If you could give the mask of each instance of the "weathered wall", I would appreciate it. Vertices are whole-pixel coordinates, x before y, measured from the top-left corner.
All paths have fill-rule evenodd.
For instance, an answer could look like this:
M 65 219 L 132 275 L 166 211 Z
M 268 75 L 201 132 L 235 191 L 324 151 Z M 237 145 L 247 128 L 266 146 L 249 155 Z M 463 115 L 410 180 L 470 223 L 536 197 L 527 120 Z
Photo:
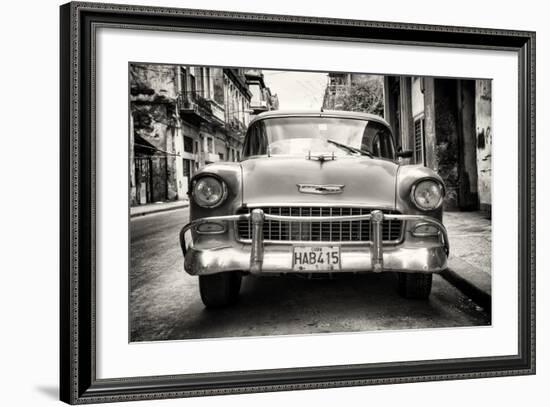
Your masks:
M 437 172 L 438 172 L 438 164 L 436 154 L 436 128 L 435 105 L 435 82 L 434 78 L 424 78 L 424 120 L 425 142 L 425 146 L 426 166 Z
M 175 67 L 158 65 L 130 65 L 130 90 L 131 110 L 133 125 L 133 138 L 140 137 L 156 149 L 145 149 L 151 160 L 151 202 L 177 199 L 178 195 L 176 158 L 173 154 L 177 151 L 175 143 L 177 122 L 177 92 Z
M 399 77 L 389 76 L 384 76 L 384 119 L 389 123 L 396 142 L 396 147 L 402 147 L 401 132 L 400 133 L 399 116 L 400 114 L 398 106 L 398 97 L 397 93 Z
M 483 81 L 430 78 L 398 77 L 384 77 L 386 117 L 393 129 L 398 129 L 400 142 L 404 149 L 414 149 L 414 129 L 410 129 L 414 119 L 424 117 L 425 165 L 435 171 L 442 177 L 446 187 L 445 208 L 449 210 L 473 210 L 490 208 L 491 196 L 491 81 Z
M 177 95 L 176 66 L 147 64 L 131 64 L 129 69 L 130 73 L 130 93 L 132 101 L 165 102 L 175 102 Z
M 189 179 L 194 173 L 196 169 L 195 166 L 195 162 L 198 161 L 199 150 L 195 148 L 195 143 L 199 144 L 199 130 L 197 127 L 180 120 L 179 135 L 176 139 L 177 150 L 181 156 L 176 158 L 176 170 L 178 174 L 178 199 L 183 199 L 187 197 Z M 193 152 L 185 152 L 183 138 L 185 137 L 192 139 L 193 145 Z M 189 160 L 192 162 L 189 170 L 190 171 L 188 176 L 184 176 L 184 160 Z
M 458 80 L 459 90 L 458 98 L 459 104 L 458 108 L 460 136 L 459 140 L 460 144 L 459 155 L 460 182 L 459 199 L 460 210 L 475 210 L 479 209 L 478 192 L 477 157 L 476 150 L 475 109 L 475 80 Z
M 186 187 L 187 183 L 183 176 L 183 154 L 184 152 L 182 126 L 178 122 L 175 131 L 175 135 L 174 139 L 175 153 L 179 155 L 175 159 L 175 164 L 177 195 L 177 199 L 182 199 L 186 195 L 187 189 Z
M 459 186 L 459 151 L 457 105 L 457 91 L 456 80 L 440 79 L 435 79 L 435 130 L 436 138 L 435 153 L 438 164 L 438 172 L 445 182 L 446 190 L 446 194 L 444 202 L 446 209 L 458 209 L 459 204 L 458 200 Z
M 176 156 L 176 142 L 177 130 L 174 122 L 170 127 L 166 136 L 167 146 L 166 151 L 172 153 L 166 155 L 166 183 L 167 193 L 166 200 L 178 200 L 178 171 L 177 160 L 181 160 L 181 157 Z
M 411 78 L 402 76 L 400 79 L 400 116 L 401 124 L 400 122 L 402 145 L 404 150 L 410 150 L 414 149 L 414 126 L 411 107 Z
M 214 150 L 216 155 L 222 154 L 223 156 L 223 161 L 228 161 L 229 159 L 228 151 L 226 147 L 226 144 L 222 137 L 219 137 L 217 133 L 214 137 Z M 222 160 L 221 157 L 220 160 Z
M 491 119 L 492 109 L 492 85 L 491 80 L 476 80 L 475 93 L 476 126 L 477 142 L 477 158 L 478 180 L 478 186 L 480 205 L 482 210 L 487 211 L 490 215 L 491 203 L 492 152 L 492 123 Z

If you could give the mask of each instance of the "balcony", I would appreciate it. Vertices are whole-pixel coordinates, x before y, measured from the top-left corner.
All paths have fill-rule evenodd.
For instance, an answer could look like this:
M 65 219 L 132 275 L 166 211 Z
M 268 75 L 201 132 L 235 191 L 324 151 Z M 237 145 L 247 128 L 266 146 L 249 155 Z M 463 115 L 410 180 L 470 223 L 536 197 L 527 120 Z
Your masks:
M 211 121 L 213 113 L 210 102 L 195 92 L 188 92 L 188 93 L 178 95 L 178 108 L 183 119 L 198 125 L 202 122 L 207 122 Z
M 225 124 L 225 112 L 223 108 L 215 102 L 211 100 L 210 102 L 210 106 L 212 114 L 212 118 L 214 119 L 214 123 L 219 125 L 222 126 Z
M 247 69 L 245 70 L 245 74 L 246 76 L 257 77 L 262 77 L 263 75 L 262 70 L 258 69 Z
M 270 110 L 268 104 L 267 100 L 263 99 L 257 100 L 255 100 L 251 101 L 250 108 L 253 112 L 255 114 L 257 114 Z
M 243 137 L 246 132 L 247 128 L 247 126 L 238 119 L 236 118 L 230 118 L 229 122 L 228 122 L 226 127 L 229 131 L 230 135 L 238 140 L 240 140 L 242 136 Z

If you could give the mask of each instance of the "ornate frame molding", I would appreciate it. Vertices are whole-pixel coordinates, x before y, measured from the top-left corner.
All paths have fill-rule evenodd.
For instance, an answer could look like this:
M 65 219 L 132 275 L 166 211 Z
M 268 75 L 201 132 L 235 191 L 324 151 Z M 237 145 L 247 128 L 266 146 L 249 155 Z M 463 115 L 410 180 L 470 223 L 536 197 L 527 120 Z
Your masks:
M 73 404 L 291 390 L 350 386 L 535 374 L 535 36 L 535 32 L 309 17 L 241 13 L 221 11 L 149 7 L 124 5 L 72 2 L 61 6 L 60 64 L 61 178 L 60 306 L 60 364 L 61 400 Z M 445 360 L 332 366 L 114 379 L 96 379 L 95 366 L 95 29 L 104 26 L 144 30 L 164 30 L 330 40 L 516 51 L 519 58 L 519 220 L 519 355 Z

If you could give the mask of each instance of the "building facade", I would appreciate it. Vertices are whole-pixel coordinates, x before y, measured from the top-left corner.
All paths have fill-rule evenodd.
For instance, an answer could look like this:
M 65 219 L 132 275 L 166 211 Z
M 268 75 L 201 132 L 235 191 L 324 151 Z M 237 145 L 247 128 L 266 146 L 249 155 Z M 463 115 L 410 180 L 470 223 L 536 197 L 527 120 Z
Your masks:
M 263 112 L 273 110 L 279 109 L 279 102 L 277 94 L 272 94 L 270 88 L 266 86 L 262 70 L 258 69 L 246 69 L 245 72 L 246 82 L 252 96 L 251 98 L 250 105 L 251 115 L 255 116 Z
M 490 216 L 491 208 L 491 179 L 492 175 L 491 154 L 492 142 L 491 119 L 491 105 L 492 97 L 490 80 L 474 80 L 401 76 L 385 76 L 384 81 L 385 107 L 385 118 L 392 128 L 398 148 L 413 151 L 413 156 L 408 163 L 427 166 L 438 172 L 445 182 L 446 190 L 445 207 L 449 210 L 481 210 Z
M 252 94 L 249 89 L 243 70 L 237 69 L 172 65 L 130 64 L 130 205 L 135 205 L 184 199 L 187 195 L 189 178 L 200 168 L 207 164 L 219 161 L 239 161 L 243 140 L 250 118 Z

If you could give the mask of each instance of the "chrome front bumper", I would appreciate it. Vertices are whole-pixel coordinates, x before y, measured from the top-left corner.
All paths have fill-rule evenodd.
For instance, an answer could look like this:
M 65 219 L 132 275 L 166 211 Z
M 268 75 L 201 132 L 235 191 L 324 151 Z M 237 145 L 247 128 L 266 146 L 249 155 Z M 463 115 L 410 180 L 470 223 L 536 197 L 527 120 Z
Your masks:
M 245 271 L 256 274 L 273 273 L 295 273 L 292 266 L 293 244 L 303 245 L 305 242 L 283 242 L 287 244 L 264 244 L 263 235 L 263 225 L 266 220 L 285 222 L 338 222 L 370 220 L 372 231 L 372 242 L 366 245 L 341 244 L 341 268 L 330 272 L 373 272 L 390 271 L 434 273 L 447 269 L 447 258 L 449 251 L 449 243 L 446 229 L 442 223 L 431 217 L 419 215 L 385 214 L 378 209 L 363 215 L 302 217 L 265 214 L 261 209 L 254 209 L 251 213 L 245 214 L 209 217 L 193 221 L 183 227 L 180 233 L 180 243 L 185 259 L 185 270 L 192 275 L 203 275 L 236 270 Z M 222 245 L 212 248 L 200 249 L 186 243 L 186 232 L 195 229 L 202 224 L 214 222 L 219 223 L 227 223 L 250 219 L 252 224 L 252 244 L 242 244 Z M 409 242 L 406 237 L 399 245 L 384 245 L 382 238 L 382 223 L 384 219 L 408 221 L 436 226 L 438 233 L 436 239 L 427 239 L 423 242 Z M 308 246 L 316 245 L 340 245 L 340 242 L 307 242 Z

